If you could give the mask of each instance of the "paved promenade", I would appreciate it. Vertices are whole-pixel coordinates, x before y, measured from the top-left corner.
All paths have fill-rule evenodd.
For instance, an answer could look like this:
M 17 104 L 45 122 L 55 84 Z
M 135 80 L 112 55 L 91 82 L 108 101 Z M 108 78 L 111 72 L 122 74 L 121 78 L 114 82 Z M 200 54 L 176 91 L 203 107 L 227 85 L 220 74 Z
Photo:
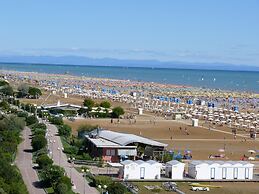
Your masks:
M 30 134 L 31 136 L 31 131 L 28 127 L 24 127 L 26 128 L 22 131 L 22 135 L 24 140 L 23 142 L 19 144 L 18 149 L 16 160 L 15 162 L 19 169 L 21 173 L 23 179 L 28 190 L 30 194 L 45 194 L 45 191 L 41 188 L 39 183 L 39 179 L 37 175 L 36 170 L 33 169 L 32 160 L 32 154 L 31 149 L 32 151 L 31 143 Z
M 58 165 L 64 168 L 67 174 L 71 179 L 74 184 L 73 191 L 77 193 L 84 194 L 99 194 L 99 192 L 94 188 L 89 186 L 86 180 L 82 175 L 82 173 L 79 173 L 75 168 L 71 168 L 71 164 L 66 160 L 68 160 L 66 155 L 62 152 L 62 143 L 60 138 L 58 135 L 58 130 L 56 126 L 51 124 L 47 124 L 48 129 L 48 133 L 51 135 L 50 139 L 52 142 L 49 146 L 49 148 L 52 153 L 51 155 L 54 162 L 54 164 Z

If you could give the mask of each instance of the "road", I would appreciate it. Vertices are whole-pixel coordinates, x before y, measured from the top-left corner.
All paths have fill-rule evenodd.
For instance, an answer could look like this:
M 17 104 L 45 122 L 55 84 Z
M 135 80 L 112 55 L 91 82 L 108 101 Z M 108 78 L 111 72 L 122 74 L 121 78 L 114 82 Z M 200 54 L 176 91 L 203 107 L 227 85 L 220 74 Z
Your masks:
M 54 164 L 58 165 L 64 168 L 67 174 L 71 179 L 74 184 L 73 189 L 74 192 L 82 194 L 99 194 L 99 192 L 94 188 L 89 186 L 87 181 L 86 180 L 82 175 L 82 173 L 80 173 L 74 168 L 72 168 L 71 164 L 67 162 L 67 157 L 62 151 L 62 143 L 60 138 L 58 135 L 58 130 L 56 126 L 51 124 L 47 124 L 49 137 L 48 137 L 52 143 L 49 144 L 49 148 L 51 152 L 50 156 L 51 156 L 54 162 Z
M 31 132 L 30 128 L 26 127 L 23 129 L 22 134 L 24 140 L 23 142 L 19 144 L 18 149 L 16 160 L 15 162 L 18 167 L 20 171 L 25 184 L 30 194 L 45 194 L 45 192 L 40 186 L 40 184 L 38 176 L 36 172 L 37 171 L 33 169 L 32 160 L 32 153 L 31 140 L 30 138 Z

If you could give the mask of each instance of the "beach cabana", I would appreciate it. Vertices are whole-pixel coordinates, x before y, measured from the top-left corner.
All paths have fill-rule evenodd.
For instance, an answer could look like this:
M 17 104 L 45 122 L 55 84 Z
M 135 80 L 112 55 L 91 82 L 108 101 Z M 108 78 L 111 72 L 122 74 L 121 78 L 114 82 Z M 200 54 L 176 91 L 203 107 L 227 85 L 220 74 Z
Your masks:
M 153 160 L 150 160 L 145 163 L 147 163 L 151 166 L 148 167 L 148 171 L 146 173 L 146 179 L 160 179 L 162 164 Z
M 121 165 L 119 172 L 119 176 L 124 180 L 128 180 L 131 179 L 131 180 L 136 179 L 134 180 L 147 179 L 151 180 L 156 179 L 160 179 L 162 164 L 157 162 L 153 160 L 146 161 L 146 162 L 142 160 L 133 161 L 131 160 L 126 160 L 122 162 L 121 163 L 122 167 Z
M 166 177 L 173 179 L 183 179 L 184 170 L 185 164 L 176 160 L 172 160 L 166 163 L 165 173 Z
M 193 178 L 200 180 L 212 179 L 217 180 L 227 179 L 232 180 L 236 179 L 238 180 L 253 179 L 253 171 L 254 165 L 248 162 L 244 161 L 217 161 L 203 160 L 205 161 L 199 160 L 195 160 L 189 163 L 188 171 L 188 175 Z
M 122 162 L 121 163 L 122 167 L 121 165 L 119 172 L 119 176 L 124 180 L 133 179 L 139 179 L 139 171 L 138 164 L 131 160 L 126 160 Z

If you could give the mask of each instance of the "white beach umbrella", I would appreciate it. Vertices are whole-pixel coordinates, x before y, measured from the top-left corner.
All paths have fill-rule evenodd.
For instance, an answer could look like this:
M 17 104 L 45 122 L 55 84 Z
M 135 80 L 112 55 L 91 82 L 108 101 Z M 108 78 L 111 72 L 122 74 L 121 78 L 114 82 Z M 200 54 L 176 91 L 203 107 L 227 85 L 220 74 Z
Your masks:
M 252 154 L 256 153 L 256 151 L 251 149 L 247 151 Z
M 255 158 L 253 157 L 248 157 L 248 160 L 255 160 Z

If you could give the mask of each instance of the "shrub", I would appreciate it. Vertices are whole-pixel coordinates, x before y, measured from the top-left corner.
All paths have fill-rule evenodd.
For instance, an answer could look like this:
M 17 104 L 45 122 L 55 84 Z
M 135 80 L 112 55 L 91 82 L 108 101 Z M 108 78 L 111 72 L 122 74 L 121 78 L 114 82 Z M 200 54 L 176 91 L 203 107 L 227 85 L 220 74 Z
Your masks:
M 32 128 L 33 130 L 38 129 L 46 130 L 47 128 L 47 126 L 43 123 L 37 123 L 33 125 Z
M 71 180 L 70 178 L 66 176 L 62 176 L 59 181 L 58 184 L 65 184 L 66 185 L 68 190 L 71 190 L 72 189 L 72 185 Z
M 80 108 L 78 111 L 79 116 L 80 115 L 84 115 L 83 114 L 87 113 L 87 109 L 85 108 Z
M 32 144 L 31 142 L 34 151 L 37 151 L 43 148 L 47 145 L 47 140 L 46 140 L 44 135 L 37 135 L 33 137 L 32 140 Z
M 69 137 L 71 134 L 72 129 L 71 128 L 69 125 L 63 124 L 65 125 L 61 125 L 58 127 L 58 131 L 60 136 Z
M 50 117 L 49 120 L 52 124 L 57 125 L 63 125 L 63 119 L 60 117 Z
M 122 183 L 116 182 L 111 183 L 113 184 L 108 185 L 107 190 L 109 194 L 123 194 L 127 192 L 127 191 L 126 187 L 121 184 Z
M 33 116 L 29 116 L 26 118 L 26 122 L 28 126 L 33 124 L 38 123 L 38 121 L 37 117 L 32 115 Z
M 36 160 L 36 162 L 39 166 L 40 168 L 44 168 L 49 166 L 53 164 L 52 158 L 51 160 L 47 154 L 43 154 L 43 155 L 38 156 Z
M 92 157 L 87 153 L 83 153 L 82 156 L 83 159 L 86 160 L 92 160 Z
M 18 117 L 22 117 L 27 118 L 28 117 L 28 113 L 26 112 L 18 112 L 17 115 Z
M 34 128 L 34 132 L 33 135 L 41 135 L 45 136 L 46 134 L 46 130 L 40 128 L 36 128 L 35 130 Z
M 64 149 L 64 153 L 68 154 L 75 155 L 78 153 L 78 148 L 75 146 L 71 146 L 69 147 L 65 147 Z
M 57 194 L 67 194 L 69 190 L 66 184 L 62 183 L 59 183 L 57 186 L 57 188 L 55 190 Z
M 102 185 L 107 185 L 107 186 L 111 185 L 113 181 L 112 181 L 111 177 L 107 176 L 98 175 L 94 177 L 93 183 L 95 186 Z
M 9 103 L 5 100 L 4 100 L 0 102 L 0 108 L 3 110 L 9 110 L 10 108 L 10 107 Z

